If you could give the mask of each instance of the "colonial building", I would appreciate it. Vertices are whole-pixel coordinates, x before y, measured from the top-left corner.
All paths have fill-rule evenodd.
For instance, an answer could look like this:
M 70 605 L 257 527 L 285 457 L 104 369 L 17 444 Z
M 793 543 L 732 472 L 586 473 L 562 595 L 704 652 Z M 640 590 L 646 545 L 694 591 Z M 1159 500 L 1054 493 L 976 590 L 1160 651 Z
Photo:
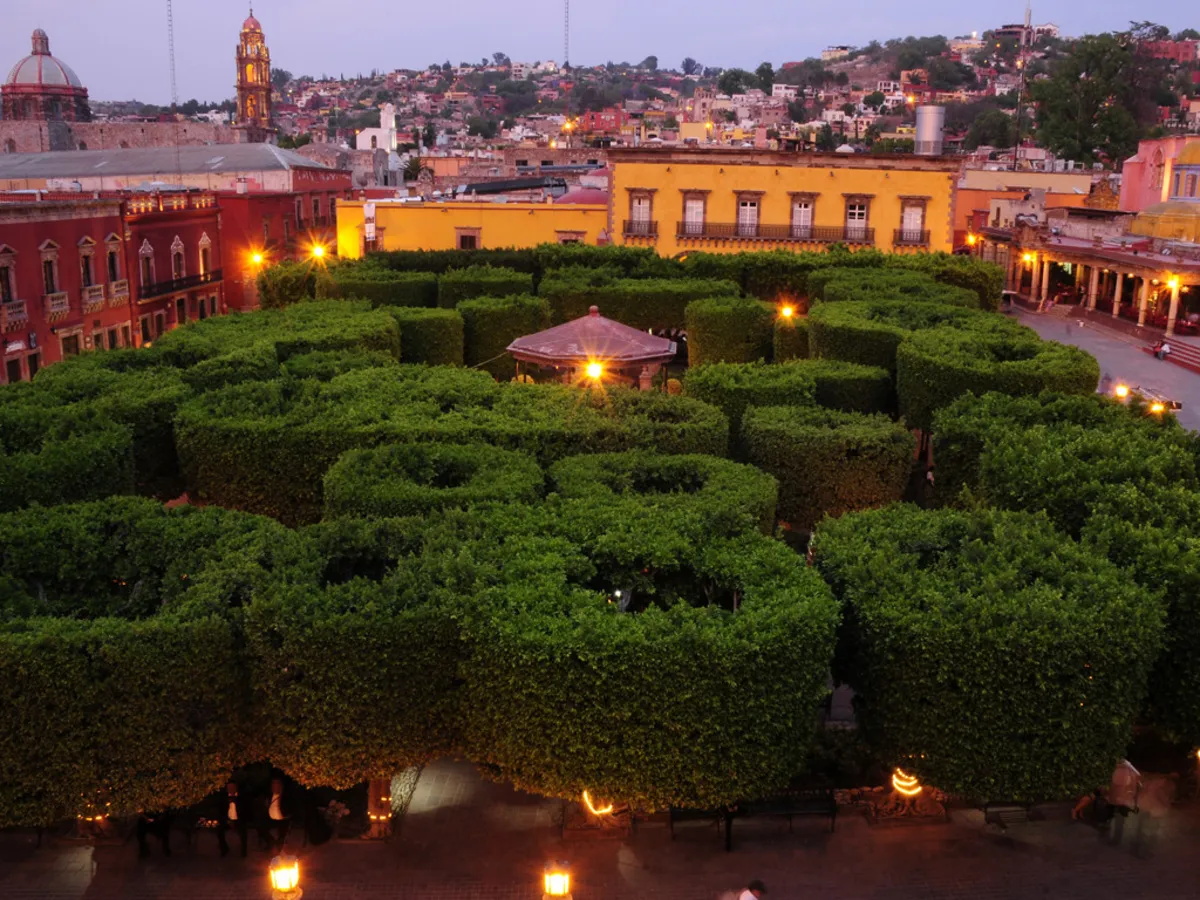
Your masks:
M 251 10 L 250 15 L 243 23 L 236 52 L 237 70 L 237 126 L 264 135 L 271 127 L 271 80 L 270 57 L 261 26 Z
M 73 70 L 50 53 L 49 39 L 45 31 L 39 28 L 32 33 L 32 52 L 13 66 L 0 89 L 4 120 L 88 122 L 91 118 L 87 90 Z

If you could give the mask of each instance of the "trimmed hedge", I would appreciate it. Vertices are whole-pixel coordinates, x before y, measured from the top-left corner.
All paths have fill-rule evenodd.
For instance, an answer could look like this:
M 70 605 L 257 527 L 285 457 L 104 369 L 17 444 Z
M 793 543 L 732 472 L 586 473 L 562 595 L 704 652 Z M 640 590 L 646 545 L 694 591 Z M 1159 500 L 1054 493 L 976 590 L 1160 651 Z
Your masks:
M 262 309 L 280 309 L 290 305 L 331 295 L 332 283 L 327 266 L 322 262 L 285 260 L 263 268 L 256 277 L 259 303 Z
M 1136 585 L 1128 573 L 1055 530 L 1046 518 L 997 511 L 926 511 L 899 505 L 824 523 L 813 540 L 814 561 L 846 608 L 843 676 L 855 689 L 864 732 L 883 757 L 947 792 L 977 800 L 1038 801 L 1074 798 L 1106 782 L 1127 744 L 1161 637 L 1162 613 L 1153 596 Z
M 456 310 L 393 308 L 390 311 L 400 326 L 402 348 L 401 357 L 404 363 L 461 366 L 464 360 L 464 324 L 462 314 Z
M 482 297 L 504 297 L 512 295 L 532 294 L 534 288 L 532 276 L 512 269 L 482 265 L 474 265 L 466 268 L 450 270 L 440 277 L 438 283 L 438 307 L 453 309 L 465 300 Z
M 817 405 L 847 412 L 872 413 L 890 413 L 894 408 L 894 390 L 890 374 L 885 369 L 835 360 L 812 359 L 795 361 L 791 363 L 813 378 L 815 385 L 815 401 Z
M 813 374 L 801 364 L 769 365 L 758 363 L 715 363 L 689 369 L 684 381 L 684 392 L 689 396 L 717 407 L 728 417 L 732 435 L 740 435 L 743 413 L 750 406 L 807 406 L 815 404 L 816 384 Z
M 500 380 L 509 380 L 515 373 L 515 359 L 505 350 L 515 339 L 542 331 L 550 326 L 550 310 L 546 299 L 525 295 L 482 297 L 460 302 L 458 310 L 462 317 L 464 330 L 464 354 L 466 365 L 487 371 Z
M 685 308 L 694 300 L 717 296 L 736 296 L 739 288 L 731 282 L 716 280 L 674 278 L 610 279 L 603 273 L 574 270 L 549 272 L 539 285 L 539 294 L 550 302 L 554 322 L 558 324 L 585 316 L 593 304 L 606 317 L 640 329 L 660 330 L 685 327 Z
M 809 358 L 809 325 L 807 317 L 794 316 L 790 317 L 777 316 L 774 322 L 772 356 L 774 362 L 781 363 L 793 360 Z
M 774 308 L 758 301 L 731 297 L 720 297 L 693 301 L 685 308 L 685 324 L 687 329 L 689 366 L 697 366 L 707 363 L 744 363 L 769 360 L 772 351 Z
M 116 424 L 91 423 L 71 424 L 62 417 L 50 427 L 45 435 L 31 444 L 21 445 L 11 439 L 19 436 L 15 430 L 10 430 L 11 419 L 4 407 L 0 405 L 0 512 L 18 509 L 35 503 L 44 505 L 96 499 L 115 494 L 131 494 L 135 492 L 133 437 L 130 429 Z
M 751 467 L 715 457 L 699 455 L 665 455 L 643 451 L 631 451 L 624 453 L 583 455 L 560 460 L 551 467 L 549 476 L 556 492 L 564 498 L 585 499 L 599 504 L 610 500 L 633 499 L 639 508 L 635 514 L 641 520 L 672 514 L 681 508 L 696 511 L 700 535 L 734 535 L 758 528 L 769 536 L 774 530 L 777 487 L 772 477 Z
M 748 460 L 776 477 L 780 486 L 779 516 L 800 530 L 810 530 L 826 516 L 838 516 L 853 510 L 885 505 L 901 499 L 911 471 L 915 440 L 902 423 L 896 423 L 882 415 L 868 415 L 824 409 L 773 406 L 747 409 L 741 432 Z
M 432 273 L 418 272 L 398 272 L 375 265 L 344 263 L 330 269 L 331 284 L 328 295 L 344 299 L 359 298 L 370 301 L 373 307 L 434 307 L 438 305 L 438 277 Z
M 892 269 L 830 268 L 812 272 L 808 280 L 810 301 L 847 302 L 885 300 L 902 300 L 907 303 L 920 302 L 932 302 L 967 308 L 979 308 L 979 297 L 974 291 L 937 282 L 932 277 L 921 272 Z
M 342 350 L 338 351 L 315 351 L 290 357 L 280 369 L 289 377 L 299 379 L 315 379 L 321 381 L 329 381 L 341 375 L 362 369 L 395 368 L 398 364 L 391 354 L 378 351 L 356 350 Z
M 1041 340 L 1030 330 L 1024 334 L 993 330 L 991 334 L 982 330 L 964 331 L 952 328 L 939 328 L 912 334 L 897 349 L 897 389 L 900 412 L 912 427 L 927 429 L 932 425 L 934 412 L 968 392 L 981 395 L 990 391 L 1020 395 L 1036 395 L 1044 390 L 1072 394 L 1089 394 L 1095 392 L 1100 376 L 1099 364 L 1091 355 L 1082 349 Z
M 324 479 L 324 506 L 326 518 L 353 517 L 377 518 L 421 515 L 452 507 L 463 507 L 486 502 L 526 503 L 536 501 L 542 494 L 543 474 L 535 460 L 526 454 L 485 445 L 410 444 L 351 451 L 345 454 L 329 469 Z

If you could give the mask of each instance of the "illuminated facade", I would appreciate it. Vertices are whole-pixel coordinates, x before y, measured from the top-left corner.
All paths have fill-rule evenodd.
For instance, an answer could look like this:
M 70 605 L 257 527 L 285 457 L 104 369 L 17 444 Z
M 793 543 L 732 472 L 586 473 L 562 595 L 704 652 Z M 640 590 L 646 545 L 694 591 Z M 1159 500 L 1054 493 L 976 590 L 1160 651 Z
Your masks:
M 260 24 L 252 12 L 243 24 L 236 53 L 237 63 L 237 126 L 266 130 L 271 127 L 271 77 L 270 56 Z

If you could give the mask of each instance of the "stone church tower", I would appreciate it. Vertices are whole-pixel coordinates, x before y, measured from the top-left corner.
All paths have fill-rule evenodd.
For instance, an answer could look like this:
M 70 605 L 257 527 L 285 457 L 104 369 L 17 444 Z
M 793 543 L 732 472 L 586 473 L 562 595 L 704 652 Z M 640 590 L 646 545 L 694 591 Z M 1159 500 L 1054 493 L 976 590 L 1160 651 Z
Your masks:
M 238 72 L 237 81 L 237 108 L 236 125 L 252 131 L 251 141 L 265 140 L 265 134 L 271 127 L 271 97 L 272 91 L 270 57 L 260 23 L 254 16 L 251 8 L 250 15 L 243 23 L 236 55 Z

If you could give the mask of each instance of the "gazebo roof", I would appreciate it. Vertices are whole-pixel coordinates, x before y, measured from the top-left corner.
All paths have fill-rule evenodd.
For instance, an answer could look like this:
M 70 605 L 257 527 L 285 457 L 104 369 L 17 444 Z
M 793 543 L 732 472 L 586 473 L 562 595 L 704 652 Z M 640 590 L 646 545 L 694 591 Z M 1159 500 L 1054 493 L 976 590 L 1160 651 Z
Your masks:
M 596 361 L 615 367 L 638 365 L 669 361 L 677 353 L 675 343 L 599 315 L 598 307 L 591 306 L 588 315 L 541 332 L 521 337 L 513 341 L 506 349 L 517 359 L 529 362 L 574 366 Z

